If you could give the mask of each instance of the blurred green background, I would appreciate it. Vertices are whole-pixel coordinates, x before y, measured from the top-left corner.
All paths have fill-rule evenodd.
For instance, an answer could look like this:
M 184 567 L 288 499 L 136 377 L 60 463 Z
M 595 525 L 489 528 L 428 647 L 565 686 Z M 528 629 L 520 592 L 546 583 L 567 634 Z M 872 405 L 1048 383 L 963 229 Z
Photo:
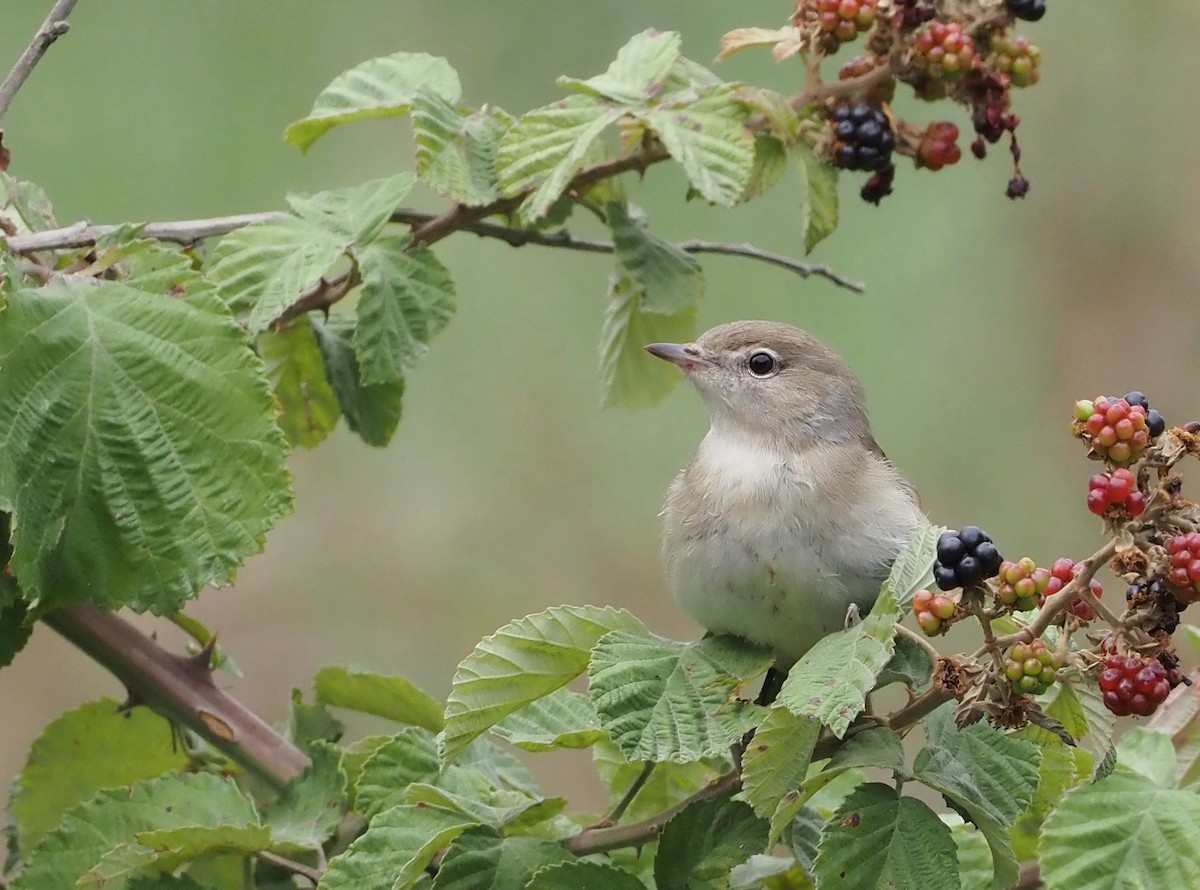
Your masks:
M 1100 541 L 1098 524 L 1083 507 L 1090 466 L 1066 430 L 1072 400 L 1142 387 L 1172 422 L 1200 414 L 1196 384 L 1200 275 L 1200 148 L 1191 90 L 1200 77 L 1200 7 L 1186 0 L 1148 4 L 1051 1 L 1047 19 L 1024 29 L 1045 52 L 1042 83 L 1016 97 L 1025 170 L 1034 187 L 1024 203 L 1006 200 L 1007 151 L 933 174 L 901 164 L 895 193 L 877 209 L 858 200 L 859 175 L 844 176 L 842 226 L 813 256 L 870 285 L 863 297 L 736 258 L 703 258 L 708 281 L 701 327 L 739 318 L 777 318 L 809 328 L 841 351 L 865 379 L 877 438 L 918 487 L 931 518 L 946 525 L 981 524 L 1010 556 L 1084 556 Z M 283 719 L 290 686 L 306 687 L 319 664 L 347 662 L 409 675 L 438 697 L 446 694 L 454 667 L 480 637 L 512 618 L 564 602 L 625 605 L 663 634 L 685 638 L 697 632 L 671 603 L 659 571 L 657 517 L 663 491 L 707 427 L 700 401 L 682 386 L 660 407 L 633 413 L 599 410 L 596 345 L 610 263 L 609 258 L 485 242 L 464 234 L 437 246 L 458 281 L 459 314 L 410 378 L 403 422 L 391 448 L 372 451 L 340 429 L 324 447 L 292 457 L 298 505 L 231 589 L 205 592 L 193 612 L 214 627 L 247 676 L 229 686 L 269 719 Z M 334 130 L 302 158 L 280 135 L 335 75 L 367 58 L 407 49 L 444 55 L 460 70 L 468 103 L 492 102 L 516 113 L 560 97 L 555 76 L 597 74 L 632 33 L 650 26 L 681 31 L 686 55 L 709 62 L 722 32 L 741 26 L 779 26 L 791 11 L 787 1 L 594 3 L 357 0 L 352 2 L 81 3 L 66 37 L 50 50 L 3 123 L 14 172 L 47 188 L 63 222 L 186 218 L 283 207 L 283 193 L 351 184 L 412 165 L 407 127 L 391 119 Z M 0 781 L 18 771 L 32 739 L 59 711 L 103 694 L 120 695 L 115 680 L 41 627 L 28 648 L 0 677 Z M 683 203 L 684 182 L 675 171 L 658 167 L 630 190 L 664 236 L 743 241 L 795 256 L 803 253 L 795 177 L 733 212 Z M 795 91 L 803 80 L 799 64 L 777 66 L 765 51 L 739 56 L 717 68 L 722 75 Z M 16 58 L 50 5 L 5 3 L 0 31 L 0 69 Z M 962 109 L 920 104 L 903 95 L 895 111 L 916 121 L 950 118 L 969 131 Z M 570 792 L 561 757 L 550 780 Z

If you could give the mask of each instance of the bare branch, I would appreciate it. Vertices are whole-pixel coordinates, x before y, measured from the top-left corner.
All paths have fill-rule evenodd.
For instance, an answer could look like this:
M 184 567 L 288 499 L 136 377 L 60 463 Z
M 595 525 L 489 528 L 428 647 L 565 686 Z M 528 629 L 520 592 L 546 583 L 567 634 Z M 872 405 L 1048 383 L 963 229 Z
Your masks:
M 279 212 L 262 212 L 201 219 L 147 223 L 140 232 L 143 238 L 190 245 L 211 237 L 223 235 L 248 225 L 276 220 L 286 214 Z M 110 224 L 91 224 L 85 220 L 62 228 L 4 238 L 11 253 L 21 254 L 54 249 L 71 249 L 94 245 L 98 240 L 118 231 L 122 226 Z
M 318 885 L 322 876 L 322 871 L 263 849 L 255 855 L 261 861 L 282 868 L 309 881 L 314 887 Z
M 56 0 L 49 13 L 31 42 L 22 53 L 8 74 L 0 84 L 0 119 L 4 116 L 18 92 L 46 51 L 57 39 L 68 31 L 69 26 L 66 20 L 79 0 Z
M 44 617 L 44 622 L 115 675 L 126 687 L 133 703 L 144 704 L 197 732 L 229 757 L 279 789 L 310 765 L 308 757 L 259 717 L 215 684 L 212 678 L 207 651 L 202 659 L 171 654 L 122 618 L 86 603 L 55 610 Z

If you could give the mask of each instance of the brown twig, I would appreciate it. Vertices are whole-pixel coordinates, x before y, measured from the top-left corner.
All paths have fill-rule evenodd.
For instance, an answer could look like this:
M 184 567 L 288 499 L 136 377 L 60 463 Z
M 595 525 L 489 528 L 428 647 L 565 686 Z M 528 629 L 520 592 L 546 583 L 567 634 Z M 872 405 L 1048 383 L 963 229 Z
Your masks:
M 1041 890 L 1045 885 L 1040 876 L 1040 867 L 1038 862 L 1031 862 L 1023 865 L 1020 871 L 1018 881 L 1014 886 L 1013 890 Z
M 657 764 L 650 760 L 644 766 L 621 798 L 609 813 L 599 823 L 589 827 L 596 828 L 613 826 L 619 821 L 649 778 Z
M 79 0 L 56 0 L 47 16 L 30 43 L 22 53 L 0 85 L 0 120 L 4 116 L 15 97 L 42 57 L 53 43 L 69 30 L 67 19 Z
M 322 871 L 304 864 L 269 851 L 265 850 L 257 852 L 256 857 L 263 862 L 274 865 L 294 874 L 302 877 L 311 883 L 314 887 L 318 885 L 322 876 Z
M 141 230 L 141 236 L 148 239 L 191 245 L 210 237 L 219 236 L 251 224 L 273 221 L 285 215 L 280 212 L 262 212 L 201 219 L 147 223 Z M 79 221 L 69 226 L 34 233 L 11 236 L 3 238 L 12 254 L 23 254 L 52 249 L 71 249 L 94 245 L 98 240 L 118 231 L 122 226 L 110 224 L 93 224 L 87 221 Z
M 200 659 L 169 653 L 121 617 L 86 604 L 68 606 L 45 615 L 44 622 L 116 676 L 125 685 L 133 702 L 144 704 L 197 732 L 222 752 L 275 787 L 281 788 L 311 764 L 307 756 L 250 710 L 219 687 L 212 679 L 208 651 Z

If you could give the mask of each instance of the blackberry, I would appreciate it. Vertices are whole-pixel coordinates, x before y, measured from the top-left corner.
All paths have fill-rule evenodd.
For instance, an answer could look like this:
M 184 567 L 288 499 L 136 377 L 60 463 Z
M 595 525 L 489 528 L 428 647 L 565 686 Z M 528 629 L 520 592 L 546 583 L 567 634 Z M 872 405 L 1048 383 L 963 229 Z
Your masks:
M 1040 20 L 1045 14 L 1046 10 L 1045 0 L 1006 0 L 1006 5 L 1010 13 L 1016 18 L 1031 22 Z
M 895 145 L 895 136 L 887 116 L 879 109 L 865 103 L 842 105 L 835 109 L 832 118 L 836 140 L 834 151 L 834 162 L 836 166 L 849 170 L 880 171 L 889 166 L 892 151 Z
M 947 531 L 940 536 L 937 545 L 937 557 L 934 569 L 934 581 L 941 590 L 948 590 L 958 587 L 971 587 L 988 578 L 996 576 L 1001 566 L 1002 557 L 989 536 L 976 526 L 967 526 L 957 532 Z
M 878 206 L 883 198 L 892 193 L 892 186 L 895 174 L 895 168 L 894 164 L 888 164 L 885 168 L 873 174 L 864 184 L 860 191 L 860 195 L 863 200 Z

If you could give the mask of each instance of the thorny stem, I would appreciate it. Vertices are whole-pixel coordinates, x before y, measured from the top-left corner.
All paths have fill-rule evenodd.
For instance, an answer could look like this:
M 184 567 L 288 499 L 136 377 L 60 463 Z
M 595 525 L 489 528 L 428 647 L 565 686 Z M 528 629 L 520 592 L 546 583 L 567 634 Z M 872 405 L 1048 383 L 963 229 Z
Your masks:
M 322 876 L 322 870 L 308 866 L 304 864 L 265 850 L 257 852 L 256 856 L 260 861 L 277 866 L 304 878 L 311 883 L 314 887 L 318 885 Z
M 650 760 L 643 767 L 623 796 L 609 813 L 598 823 L 593 828 L 613 826 L 618 822 L 647 781 L 657 764 Z
M 23 52 L 0 85 L 0 120 L 4 116 L 19 91 L 49 47 L 70 29 L 67 20 L 79 0 L 56 0 L 50 11 L 30 43 Z

